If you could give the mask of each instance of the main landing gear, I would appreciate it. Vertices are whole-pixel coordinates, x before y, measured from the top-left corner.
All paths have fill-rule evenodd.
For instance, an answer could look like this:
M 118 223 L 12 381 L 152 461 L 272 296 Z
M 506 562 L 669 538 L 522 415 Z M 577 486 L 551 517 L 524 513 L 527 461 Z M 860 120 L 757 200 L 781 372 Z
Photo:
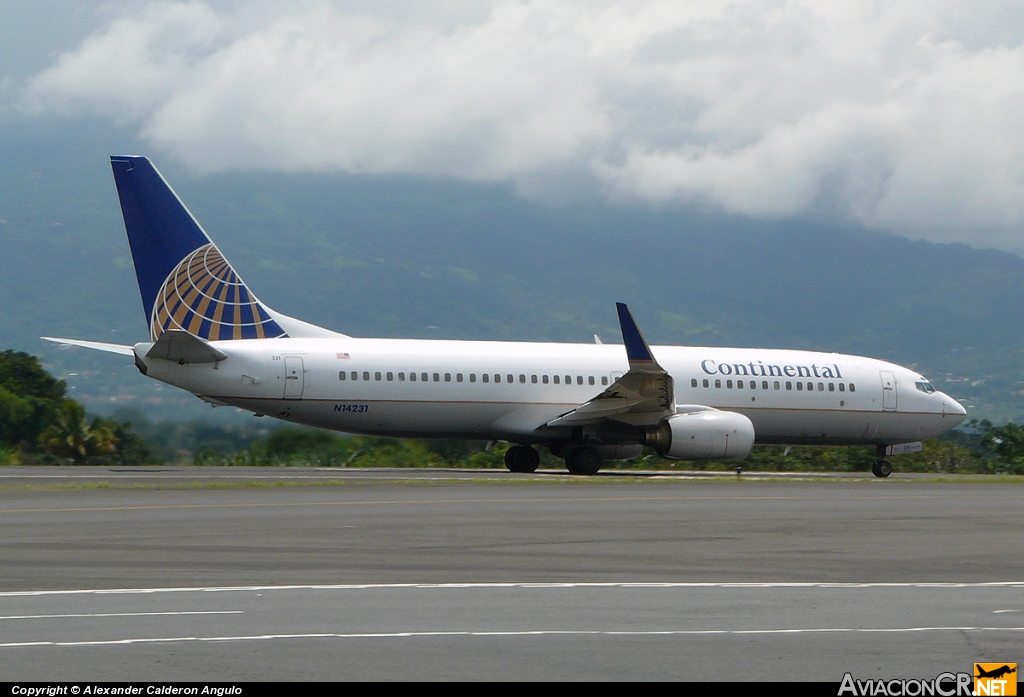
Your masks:
M 509 471 L 519 473 L 532 473 L 536 471 L 540 463 L 540 454 L 531 446 L 514 445 L 507 450 L 505 456 L 505 465 Z
M 890 461 L 883 459 L 877 459 L 872 466 L 872 471 L 875 476 L 881 478 L 887 478 L 892 472 L 892 467 Z
M 598 473 L 602 464 L 602 455 L 595 447 L 581 446 L 563 450 L 556 447 L 551 449 L 555 455 L 563 454 L 568 471 L 572 474 L 581 475 L 593 475 Z M 512 472 L 521 473 L 531 473 L 536 471 L 540 463 L 540 455 L 532 446 L 514 445 L 506 451 L 504 459 L 507 469 Z
M 596 449 L 592 447 L 578 447 L 572 449 L 566 454 L 565 458 L 567 469 L 571 474 L 584 475 L 592 475 L 597 474 L 602 464 L 602 458 L 600 452 Z

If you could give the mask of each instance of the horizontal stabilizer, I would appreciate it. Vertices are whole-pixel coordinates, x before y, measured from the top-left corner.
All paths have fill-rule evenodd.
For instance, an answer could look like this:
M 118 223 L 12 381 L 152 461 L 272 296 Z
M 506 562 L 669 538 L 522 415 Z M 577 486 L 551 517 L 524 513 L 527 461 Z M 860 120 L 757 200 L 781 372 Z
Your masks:
M 226 359 L 227 355 L 204 340 L 182 330 L 165 330 L 158 339 L 146 353 L 146 358 L 154 358 L 172 361 L 183 364 L 215 363 Z
M 68 346 L 73 346 L 82 347 L 123 355 L 134 356 L 134 351 L 132 346 L 90 341 L 68 339 L 49 337 L 40 337 L 44 340 Z

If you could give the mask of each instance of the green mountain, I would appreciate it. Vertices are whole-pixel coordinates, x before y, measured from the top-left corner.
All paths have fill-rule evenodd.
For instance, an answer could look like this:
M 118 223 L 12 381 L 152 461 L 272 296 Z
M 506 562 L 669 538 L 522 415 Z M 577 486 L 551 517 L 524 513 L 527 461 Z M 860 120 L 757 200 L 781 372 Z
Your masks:
M 916 367 L 970 407 L 971 416 L 1024 420 L 1024 259 L 1004 252 L 912 241 L 894 235 L 804 220 L 766 222 L 683 208 L 618 207 L 595 201 L 555 206 L 523 200 L 508 186 L 414 177 L 323 174 L 240 173 L 199 176 L 154 156 L 154 161 L 262 301 L 280 311 L 357 336 L 591 341 L 595 332 L 608 342 L 619 340 L 613 301 L 628 301 L 651 343 L 785 347 L 830 350 L 875 356 Z M 45 334 L 133 344 L 147 335 L 107 155 L 140 148 L 98 125 L 69 132 L 52 124 L 6 124 L 0 148 L 0 346 L 43 355 L 47 367 L 69 382 L 69 394 L 100 414 L 125 405 L 142 407 L 154 418 L 210 413 L 195 398 L 150 382 L 118 358 L 80 350 L 61 351 L 37 339 Z

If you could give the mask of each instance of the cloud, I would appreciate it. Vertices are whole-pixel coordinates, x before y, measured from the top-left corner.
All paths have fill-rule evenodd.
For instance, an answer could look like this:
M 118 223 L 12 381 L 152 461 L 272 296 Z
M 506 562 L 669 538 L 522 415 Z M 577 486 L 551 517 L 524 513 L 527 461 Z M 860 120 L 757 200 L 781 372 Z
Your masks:
M 886 2 L 804 1 L 606 2 L 561 0 L 505 1 L 472 3 L 263 3 L 215 6 L 202 2 L 153 2 L 133 6 L 33 78 L 20 100 L 27 110 L 101 114 L 136 127 L 152 145 L 200 170 L 259 168 L 443 174 L 482 180 L 515 180 L 534 194 L 557 187 L 559 179 L 588 178 L 604 195 L 626 201 L 693 202 L 756 217 L 816 216 L 890 228 L 912 236 L 1024 249 L 1024 7 L 1015 2 L 894 1 Z

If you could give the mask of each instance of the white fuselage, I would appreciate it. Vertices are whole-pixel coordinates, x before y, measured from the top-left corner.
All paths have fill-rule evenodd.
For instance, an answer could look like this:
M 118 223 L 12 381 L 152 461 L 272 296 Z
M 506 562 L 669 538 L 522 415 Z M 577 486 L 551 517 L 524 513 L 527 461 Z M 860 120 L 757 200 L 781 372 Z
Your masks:
M 229 357 L 217 363 L 184 364 L 144 357 L 152 343 L 139 344 L 134 349 L 148 376 L 185 389 L 211 401 L 302 424 L 353 433 L 404 437 L 502 439 L 525 443 L 555 442 L 573 437 L 568 429 L 549 429 L 543 425 L 595 397 L 629 368 L 623 345 L 373 339 L 348 337 L 227 341 L 211 342 Z M 654 346 L 653 356 L 674 377 L 676 405 L 701 405 L 744 414 L 753 422 L 757 443 L 804 444 L 891 444 L 923 440 L 940 434 L 962 422 L 966 412 L 954 399 L 931 389 L 924 377 L 898 365 L 858 356 L 787 350 Z

